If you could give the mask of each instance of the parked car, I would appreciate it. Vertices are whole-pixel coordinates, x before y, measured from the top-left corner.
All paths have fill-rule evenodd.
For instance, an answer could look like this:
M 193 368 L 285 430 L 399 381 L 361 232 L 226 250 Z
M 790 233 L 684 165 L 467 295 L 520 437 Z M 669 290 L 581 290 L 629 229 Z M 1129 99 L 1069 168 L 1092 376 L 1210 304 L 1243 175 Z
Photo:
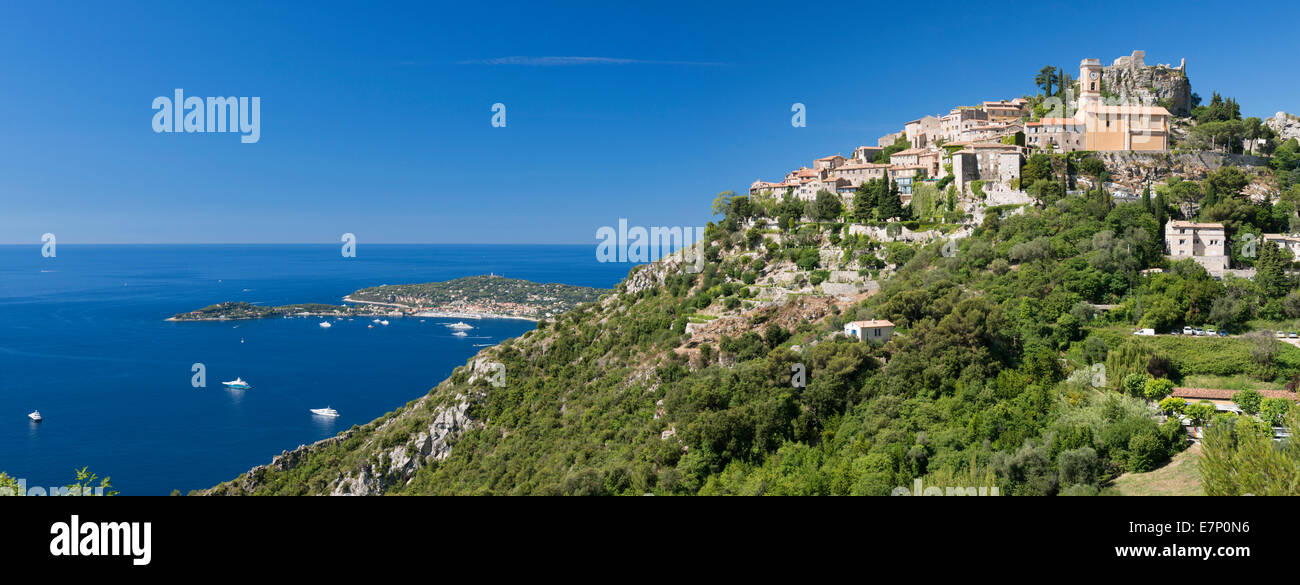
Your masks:
M 1218 336 L 1221 337 L 1226 337 L 1230 334 L 1227 332 L 1223 330 L 1219 330 L 1218 332 Z
M 1154 329 L 1150 328 L 1144 328 L 1140 329 L 1133 334 L 1143 336 L 1155 336 L 1156 334 Z
M 1300 333 L 1298 333 L 1293 331 L 1288 333 L 1288 337 L 1291 338 L 1295 338 L 1300 337 Z
M 1189 326 L 1185 326 L 1182 330 L 1182 334 L 1185 335 L 1192 335 L 1193 331 L 1192 327 Z
M 1193 334 L 1197 336 L 1203 336 L 1205 333 L 1203 329 L 1199 328 L 1194 328 L 1193 330 Z
M 1285 338 L 1286 336 L 1286 332 L 1282 331 L 1276 331 L 1276 337 L 1281 338 Z

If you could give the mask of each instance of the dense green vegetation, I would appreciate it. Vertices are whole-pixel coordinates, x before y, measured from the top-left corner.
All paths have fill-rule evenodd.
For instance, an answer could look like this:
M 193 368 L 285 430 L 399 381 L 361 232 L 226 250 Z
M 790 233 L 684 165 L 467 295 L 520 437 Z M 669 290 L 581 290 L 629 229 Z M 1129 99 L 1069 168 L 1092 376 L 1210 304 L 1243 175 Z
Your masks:
M 47 495 L 98 496 L 114 496 L 120 493 L 112 489 L 112 483 L 109 477 L 100 478 L 86 467 L 74 470 L 74 480 L 69 484 L 60 487 L 58 492 L 50 491 L 44 486 L 25 485 L 15 478 L 4 472 L 0 472 L 0 496 L 27 496 L 25 490 L 40 490 Z
M 566 311 L 581 303 L 593 301 L 608 290 L 557 283 L 541 283 L 489 275 L 479 275 L 438 282 L 398 285 L 385 285 L 358 290 L 349 296 L 354 300 L 428 306 L 446 306 L 462 303 L 478 304 L 485 303 L 536 306 L 555 313 Z
M 358 290 L 350 295 L 349 299 L 407 308 L 426 308 L 452 310 L 489 310 L 494 313 L 531 317 L 549 312 L 556 313 L 567 311 L 580 303 L 593 301 L 609 290 L 556 283 L 541 283 L 488 275 L 478 275 L 440 282 L 400 285 L 386 285 Z M 173 320 L 253 319 L 305 315 L 345 316 L 378 314 L 383 311 L 367 305 L 349 306 L 314 303 L 294 304 L 270 307 L 241 302 L 224 302 L 193 311 L 174 315 Z
M 353 307 L 315 303 L 295 304 L 271 307 L 255 305 L 245 302 L 223 302 L 189 312 L 176 314 L 171 319 L 176 320 L 257 319 L 290 316 L 302 314 L 323 315 L 345 315 L 362 314 L 360 309 Z
M 1280 384 L 1300 373 L 1300 350 L 1259 339 L 1136 338 L 1131 328 L 1221 322 L 1226 329 L 1275 312 L 1285 316 L 1295 287 L 1282 264 L 1261 253 L 1258 279 L 1215 281 L 1192 261 L 1169 263 L 1162 254 L 1159 216 L 1177 216 L 1174 205 L 1156 208 L 1159 197 L 1123 205 L 1089 193 L 1062 196 L 1019 214 L 991 214 L 949 257 L 938 244 L 911 246 L 843 237 L 841 221 L 854 212 L 827 203 L 726 196 L 718 207 L 724 218 L 709 229 L 708 266 L 703 273 L 668 272 L 661 286 L 631 293 L 621 284 L 615 296 L 578 307 L 528 334 L 485 352 L 509 371 L 508 384 L 498 389 L 460 369 L 427 399 L 313 451 L 289 472 L 263 470 L 256 493 L 317 493 L 359 463 L 384 464 L 388 449 L 405 443 L 458 394 L 469 398 L 468 416 L 478 422 L 456 438 L 449 457 L 419 469 L 409 483 L 387 487 L 390 493 L 713 494 L 885 494 L 920 477 L 928 487 L 997 485 L 1007 494 L 1097 494 L 1122 472 L 1151 470 L 1186 445 L 1185 432 L 1175 416 L 1162 423 L 1161 411 L 1186 410 L 1207 419 L 1202 406 L 1163 402 L 1176 381 L 1191 375 L 1242 376 Z M 898 266 L 876 295 L 820 319 L 782 326 L 768 311 L 749 314 L 749 331 L 692 346 L 683 330 L 701 311 L 744 310 L 752 293 L 753 275 L 773 263 L 790 260 L 813 276 L 828 269 L 817 248 L 830 242 Z M 847 320 L 887 317 L 899 326 L 895 339 L 882 346 L 854 342 L 835 335 Z M 878 210 L 886 185 L 864 188 Z M 806 387 L 790 383 L 798 363 L 807 369 Z M 773 231 L 783 236 L 779 245 L 765 235 Z M 1079 159 L 1061 165 L 1093 166 Z

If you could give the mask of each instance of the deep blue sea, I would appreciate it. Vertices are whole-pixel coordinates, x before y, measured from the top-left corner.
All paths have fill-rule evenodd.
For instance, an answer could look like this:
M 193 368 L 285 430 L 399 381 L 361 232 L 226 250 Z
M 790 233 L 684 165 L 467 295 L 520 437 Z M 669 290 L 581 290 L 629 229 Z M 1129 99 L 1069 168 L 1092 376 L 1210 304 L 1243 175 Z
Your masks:
M 370 320 L 341 321 L 326 330 L 313 318 L 176 323 L 165 317 L 227 300 L 273 305 L 301 302 L 340 303 L 343 295 L 367 286 L 435 281 L 490 272 L 515 278 L 609 288 L 621 280 L 632 265 L 597 263 L 593 246 L 450 245 L 361 245 L 355 258 L 342 258 L 339 245 L 58 245 L 55 258 L 43 258 L 39 246 L 0 246 L 0 469 L 37 487 L 69 484 L 77 468 L 88 466 L 125 495 L 160 495 L 215 485 L 301 444 L 328 437 L 355 424 L 363 424 L 422 395 L 478 350 L 536 327 L 531 321 L 478 319 L 467 337 L 454 337 L 446 319 L 390 318 L 390 326 L 367 329 Z M 207 388 L 191 387 L 191 365 L 205 363 Z M 252 390 L 230 391 L 219 383 L 240 377 L 252 383 Z M 341 413 L 335 420 L 312 415 L 308 409 L 329 406 Z M 45 421 L 32 424 L 26 414 L 38 408 Z

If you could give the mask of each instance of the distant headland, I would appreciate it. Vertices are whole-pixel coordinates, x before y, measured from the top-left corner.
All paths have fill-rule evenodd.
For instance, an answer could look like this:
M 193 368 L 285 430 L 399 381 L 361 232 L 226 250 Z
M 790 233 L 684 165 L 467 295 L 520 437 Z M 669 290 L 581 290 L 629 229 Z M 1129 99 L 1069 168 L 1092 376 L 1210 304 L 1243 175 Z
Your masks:
M 541 283 L 492 275 L 477 275 L 445 281 L 416 284 L 386 285 L 361 289 L 343 297 L 344 305 L 317 303 L 292 304 L 279 306 L 262 306 L 244 302 L 225 302 L 174 315 L 167 321 L 217 321 L 291 317 L 415 316 L 423 317 L 478 318 L 497 318 L 542 320 L 569 310 L 582 303 L 595 301 L 610 290 L 556 283 Z

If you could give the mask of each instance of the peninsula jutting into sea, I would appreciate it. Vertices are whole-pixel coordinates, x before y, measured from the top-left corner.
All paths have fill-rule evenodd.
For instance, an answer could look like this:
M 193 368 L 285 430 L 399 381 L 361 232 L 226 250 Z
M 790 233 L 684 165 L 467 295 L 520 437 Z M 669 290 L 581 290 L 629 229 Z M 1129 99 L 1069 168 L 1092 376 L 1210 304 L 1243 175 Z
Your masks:
M 540 320 L 565 312 L 582 303 L 595 301 L 610 290 L 556 283 L 541 283 L 492 275 L 479 275 L 438 282 L 397 285 L 384 285 L 358 290 L 342 298 L 346 305 L 315 303 L 292 304 L 269 307 L 243 302 L 224 302 L 172 316 L 168 321 L 218 321 L 292 317 L 416 316 L 420 317 L 497 318 Z

